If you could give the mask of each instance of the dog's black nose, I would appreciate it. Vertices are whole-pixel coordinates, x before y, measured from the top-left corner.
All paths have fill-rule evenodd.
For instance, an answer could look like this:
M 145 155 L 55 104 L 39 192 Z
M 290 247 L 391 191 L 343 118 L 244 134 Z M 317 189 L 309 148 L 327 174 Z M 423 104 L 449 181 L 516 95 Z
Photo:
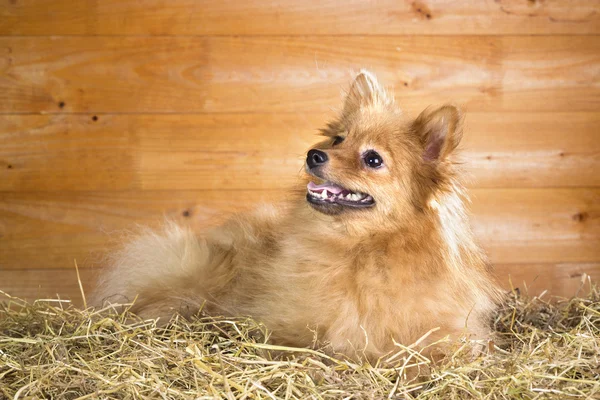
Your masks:
M 322 151 L 314 149 L 312 149 L 308 152 L 307 156 L 307 160 L 306 161 L 309 168 L 314 168 L 320 166 L 324 164 L 328 161 L 328 157 L 326 153 Z

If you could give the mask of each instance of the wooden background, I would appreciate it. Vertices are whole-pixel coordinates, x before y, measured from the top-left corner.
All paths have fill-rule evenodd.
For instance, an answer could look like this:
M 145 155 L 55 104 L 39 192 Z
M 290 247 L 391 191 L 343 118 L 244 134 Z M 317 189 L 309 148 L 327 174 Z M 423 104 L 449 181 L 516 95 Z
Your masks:
M 450 101 L 462 105 L 467 113 L 463 153 L 469 169 L 474 228 L 497 267 L 498 278 L 508 287 L 510 275 L 513 285 L 568 296 L 577 292 L 583 272 L 600 280 L 600 2 L 596 0 L 521 0 L 419 1 L 307 0 L 303 1 L 89 0 L 0 0 L 0 289 L 25 298 L 55 296 L 80 298 L 73 263 L 77 259 L 86 289 L 103 254 L 119 239 L 119 232 L 138 223 L 154 223 L 166 215 L 199 228 L 215 224 L 234 211 L 251 207 L 256 201 L 282 198 L 299 174 L 306 149 L 315 141 L 315 133 L 341 104 L 341 93 L 359 67 L 369 68 L 394 91 L 399 104 L 413 116 L 426 106 Z

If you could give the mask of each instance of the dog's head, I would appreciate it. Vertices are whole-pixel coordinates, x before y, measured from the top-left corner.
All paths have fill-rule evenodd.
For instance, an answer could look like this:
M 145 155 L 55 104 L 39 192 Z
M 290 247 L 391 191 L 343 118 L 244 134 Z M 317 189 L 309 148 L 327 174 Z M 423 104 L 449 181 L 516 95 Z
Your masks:
M 460 112 L 453 106 L 446 105 L 437 109 L 426 109 L 415 119 L 407 119 L 395 105 L 392 97 L 379 85 L 375 76 L 366 71 L 361 71 L 355 79 L 346 98 L 339 117 L 322 130 L 325 140 L 317 144 L 308 152 L 305 167 L 312 180 L 307 187 L 307 200 L 315 210 L 344 219 L 354 219 L 367 217 L 372 222 L 374 218 L 384 221 L 403 219 L 427 207 L 428 201 L 435 190 L 451 183 L 453 172 L 452 164 L 447 158 L 457 146 L 462 136 Z

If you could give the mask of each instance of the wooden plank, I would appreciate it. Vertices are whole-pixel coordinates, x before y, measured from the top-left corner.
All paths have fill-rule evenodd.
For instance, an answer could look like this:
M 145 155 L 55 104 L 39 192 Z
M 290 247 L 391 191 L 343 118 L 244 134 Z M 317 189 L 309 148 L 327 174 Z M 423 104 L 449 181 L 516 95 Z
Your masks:
M 135 230 L 138 223 L 153 226 L 159 225 L 165 217 L 193 227 L 199 231 L 223 222 L 232 213 L 249 209 L 261 201 L 276 201 L 286 197 L 286 193 L 263 191 L 221 191 L 128 192 L 88 192 L 84 194 L 75 192 L 30 193 L 0 193 L 0 269 L 62 268 L 73 265 L 75 259 L 82 268 L 102 265 L 104 255 L 120 242 L 126 230 Z
M 94 120 L 92 115 L 13 115 L 0 118 L 0 191 L 67 191 L 144 189 L 151 190 L 180 190 L 217 189 L 226 186 L 230 189 L 282 189 L 297 183 L 307 149 L 319 139 L 315 133 L 333 113 L 286 114 L 158 115 L 100 115 Z M 597 137 L 600 115 L 596 113 L 469 113 L 466 118 L 461 160 L 465 162 L 469 186 L 482 188 L 515 187 L 555 187 L 600 186 L 600 141 Z
M 272 35 L 339 34 L 371 35 L 378 34 L 545 34 L 549 33 L 594 34 L 600 33 L 600 3 L 596 0 L 522 1 L 473 0 L 457 2 L 449 0 L 421 1 L 380 0 L 376 2 L 357 0 L 337 1 L 333 0 L 315 1 L 278 0 L 266 2 L 258 0 L 238 1 L 217 1 L 173 0 L 168 2 L 153 0 L 141 2 L 133 0 L 74 1 L 26 0 L 6 0 L 0 3 L 0 35 L 246 35 L 251 34 Z
M 465 169 L 472 180 L 468 181 L 470 187 L 492 188 L 509 187 L 585 187 L 600 186 L 600 142 L 598 132 L 600 124 L 600 113 L 566 113 L 467 113 L 465 120 L 465 133 L 460 147 L 463 155 Z
M 545 111 L 597 111 L 600 103 L 598 80 L 600 73 L 600 42 L 596 37 L 563 36 L 515 37 L 472 36 L 334 37 L 264 37 L 0 37 L 2 56 L 0 82 L 0 113 L 64 112 L 107 113 L 288 112 L 327 111 L 332 107 L 340 107 L 340 92 L 348 86 L 353 72 L 363 67 L 371 68 L 387 86 L 392 87 L 400 105 L 408 111 L 419 111 L 432 104 L 454 102 L 465 106 L 469 111 L 520 112 Z
M 545 299 L 548 299 L 548 295 L 567 297 L 586 294 L 590 288 L 589 283 L 600 285 L 600 263 L 583 263 L 581 264 L 500 264 L 494 266 L 496 278 L 503 288 L 509 290 L 517 288 L 524 294 L 531 296 L 537 296 L 546 292 Z
M 226 187 L 233 189 L 269 189 L 286 187 L 298 180 L 306 152 L 317 139 L 316 133 L 318 126 L 323 126 L 325 118 L 317 119 L 312 116 L 312 122 L 305 115 L 232 115 L 102 115 L 95 121 L 89 116 L 64 115 L 8 116 L 0 121 L 0 184 L 0 190 L 77 190 L 176 189 L 216 189 Z
M 531 296 L 539 295 L 545 291 L 547 300 L 549 295 L 567 297 L 585 293 L 588 285 L 582 286 L 582 277 L 584 273 L 590 277 L 592 282 L 600 284 L 600 263 L 595 263 L 583 264 L 503 264 L 495 266 L 495 273 L 499 282 L 505 290 L 517 288 Z M 0 290 L 14 296 L 30 301 L 37 299 L 49 299 L 53 298 L 70 299 L 80 307 L 83 303 L 81 293 L 74 267 L 70 268 L 52 269 L 0 270 Z M 91 293 L 101 269 L 81 269 L 80 274 L 85 295 Z M 6 300 L 0 292 L 0 302 Z
M 575 188 L 570 189 L 491 189 L 471 190 L 473 215 L 472 224 L 476 235 L 494 263 L 538 263 L 595 262 L 600 260 L 600 189 Z
M 54 299 L 58 298 L 72 300 L 72 302 L 78 306 L 83 306 L 83 302 L 81 292 L 74 267 L 70 268 L 56 269 L 1 270 L 0 271 L 0 290 L 9 295 L 28 301 L 33 301 L 39 299 Z M 81 280 L 85 294 L 91 292 L 100 270 L 86 269 L 81 269 L 80 274 Z M 0 302 L 8 301 L 9 297 L 0 293 Z
M 296 194 L 283 191 L 232 191 L 226 189 L 213 191 L 78 192 L 32 193 L 0 193 L 0 269 L 64 268 L 73 264 L 75 258 L 82 268 L 102 264 L 102 255 L 122 239 L 120 230 L 135 228 L 136 223 L 156 225 L 165 216 L 190 225 L 198 231 L 220 223 L 233 212 L 248 209 L 259 202 L 276 202 L 283 199 L 304 198 L 303 190 Z M 473 227 L 478 238 L 494 263 L 582 263 L 597 262 L 600 258 L 600 189 L 573 188 L 569 189 L 480 189 L 472 190 Z

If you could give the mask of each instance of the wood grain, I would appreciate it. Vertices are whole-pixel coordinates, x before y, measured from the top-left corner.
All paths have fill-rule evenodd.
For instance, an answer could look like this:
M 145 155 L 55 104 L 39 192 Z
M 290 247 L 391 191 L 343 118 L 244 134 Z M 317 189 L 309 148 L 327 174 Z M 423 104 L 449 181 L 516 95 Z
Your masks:
M 557 0 L 553 1 L 485 0 L 452 1 L 448 0 L 422 1 L 406 1 L 384 0 L 373 2 L 358 0 L 347 0 L 342 3 L 334 0 L 308 1 L 280 0 L 267 2 L 258 0 L 236 1 L 218 1 L 172 0 L 167 3 L 159 0 L 146 0 L 142 2 L 131 0 L 76 1 L 56 0 L 2 0 L 0 4 L 0 35 L 246 35 L 250 34 L 270 35 L 342 34 L 363 35 L 386 34 L 420 34 L 425 35 L 448 34 L 545 34 L 549 32 L 575 34 L 596 34 L 600 32 L 600 3 L 596 0 Z
M 236 189 L 279 189 L 291 186 L 298 180 L 306 152 L 318 139 L 316 132 L 334 113 L 174 115 L 13 115 L 0 118 L 0 191 L 19 191 L 154 190 Z M 469 113 L 466 117 L 461 159 L 467 173 L 469 186 L 481 188 L 523 187 L 600 187 L 600 140 L 596 138 L 600 121 L 599 113 Z
M 230 213 L 246 210 L 259 202 L 275 202 L 286 199 L 303 198 L 303 190 L 296 195 L 283 191 L 248 191 L 219 190 L 215 191 L 180 191 L 104 192 L 0 193 L 0 269 L 61 268 L 72 265 L 75 258 L 83 269 L 101 263 L 102 255 L 121 240 L 120 230 L 134 229 L 136 223 L 158 225 L 163 215 L 188 225 L 199 231 L 222 222 Z M 475 232 L 494 263 L 583 263 L 596 262 L 600 257 L 600 189 L 472 189 L 473 225 Z
M 83 301 L 77 278 L 76 270 L 73 265 L 73 268 L 53 269 L 32 269 L 16 271 L 12 270 L 0 270 L 0 290 L 11 296 L 30 301 L 41 299 L 54 299 L 58 298 L 70 300 L 78 306 L 83 306 Z M 97 277 L 99 270 L 83 269 L 80 273 L 81 280 L 85 294 L 91 292 Z M 0 302 L 8 301 L 9 297 L 0 293 Z
M 522 293 L 532 296 L 537 296 L 546 293 L 545 299 L 548 299 L 548 295 L 566 297 L 570 297 L 583 294 L 589 291 L 590 287 L 590 282 L 596 283 L 600 282 L 600 263 L 583 263 L 579 264 L 499 264 L 494 266 L 494 272 L 499 283 L 508 290 L 514 289 L 518 288 Z
M 0 193 L 0 269 L 59 268 L 73 265 L 73 259 L 83 268 L 101 265 L 104 255 L 120 242 L 126 231 L 135 230 L 138 223 L 158 227 L 165 217 L 193 227 L 199 231 L 222 222 L 233 212 L 247 210 L 260 201 L 276 201 L 287 195 L 280 192 L 258 191 L 196 191 L 94 192 Z
M 473 200 L 473 229 L 497 266 L 498 279 L 507 287 L 509 275 L 514 286 L 528 287 L 533 295 L 548 289 L 556 295 L 574 295 L 584 272 L 597 281 L 600 275 L 600 0 L 465 0 L 294 1 L 122 0 L 0 0 L 0 288 L 29 299 L 57 295 L 80 299 L 72 264 L 78 260 L 87 287 L 106 253 L 123 240 L 123 231 L 140 223 L 158 226 L 163 215 L 200 231 L 262 201 L 277 201 L 294 196 L 285 190 L 297 184 L 306 150 L 315 142 L 317 129 L 332 116 L 353 74 L 360 68 L 372 69 L 393 92 L 407 116 L 414 116 L 427 106 L 452 102 L 466 110 L 466 132 L 461 148 Z
M 500 284 L 507 291 L 513 288 L 520 288 L 521 292 L 533 296 L 539 295 L 546 291 L 554 296 L 570 297 L 575 295 L 584 293 L 589 286 L 581 282 L 585 273 L 593 281 L 600 282 L 600 264 L 596 263 L 586 264 L 501 264 L 495 266 L 495 273 Z M 57 269 L 0 270 L 0 290 L 16 297 L 31 301 L 38 299 L 51 299 L 59 297 L 63 299 L 69 299 L 79 306 L 83 305 L 82 297 L 74 267 Z M 100 269 L 80 269 L 81 280 L 85 294 L 89 295 L 93 288 Z M 6 300 L 0 292 L 0 302 Z M 550 297 L 546 293 L 545 300 Z
M 546 111 L 597 111 L 600 104 L 600 42 L 595 36 L 538 36 L 534 37 L 488 36 L 316 37 L 0 37 L 0 113 L 64 112 L 125 113 L 216 113 L 239 112 L 326 112 L 332 107 L 339 107 L 341 90 L 348 87 L 353 72 L 365 66 L 377 73 L 381 81 L 392 88 L 401 106 L 412 113 L 434 104 L 452 102 L 465 106 L 468 111 L 519 112 Z
M 539 187 L 595 187 L 600 186 L 600 142 L 600 114 L 596 112 L 588 113 L 504 113 L 466 113 L 464 135 L 460 146 L 468 175 L 472 177 L 469 186 L 474 187 L 497 188 L 505 187 L 516 188 Z
M 584 188 L 568 189 L 489 189 L 471 190 L 473 219 L 472 224 L 476 235 L 494 263 L 551 263 L 574 262 L 596 262 L 600 257 L 600 190 Z

